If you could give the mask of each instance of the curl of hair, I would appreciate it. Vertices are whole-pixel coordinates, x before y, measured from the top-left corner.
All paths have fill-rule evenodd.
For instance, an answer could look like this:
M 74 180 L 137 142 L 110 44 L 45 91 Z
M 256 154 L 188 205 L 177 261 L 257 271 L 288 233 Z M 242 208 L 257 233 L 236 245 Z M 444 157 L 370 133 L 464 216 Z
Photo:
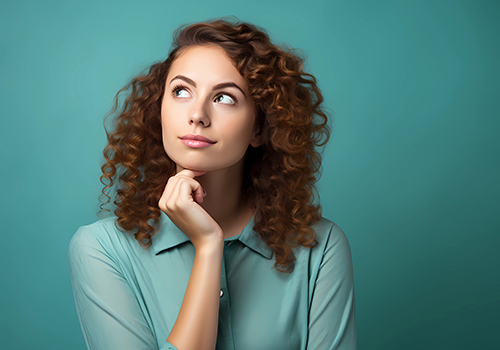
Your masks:
M 100 213 L 111 198 L 106 192 L 110 191 L 116 179 L 120 180 L 115 197 L 117 224 L 125 231 L 136 230 L 135 237 L 142 246 L 148 248 L 151 244 L 151 236 L 158 232 L 160 212 L 158 203 L 169 177 L 175 174 L 175 164 L 167 155 L 162 145 L 161 103 L 170 66 L 177 56 L 188 47 L 198 45 L 216 45 L 224 49 L 246 81 L 257 110 L 256 121 L 264 142 L 259 148 L 249 147 L 245 156 L 244 186 L 243 191 L 246 204 L 255 210 L 254 229 L 268 246 L 272 248 L 276 256 L 275 266 L 279 272 L 292 272 L 295 259 L 292 248 L 300 246 L 311 248 L 317 244 L 314 230 L 310 227 L 321 218 L 321 206 L 314 203 L 317 193 L 315 186 L 321 165 L 321 156 L 316 148 L 324 146 L 330 137 L 330 130 L 327 124 L 327 116 L 322 107 L 323 98 L 314 76 L 303 71 L 304 59 L 293 52 L 272 44 L 266 32 L 251 24 L 226 20 L 218 20 L 181 27 L 174 34 L 174 41 L 167 59 L 150 67 L 148 74 L 136 77 L 116 94 L 112 114 L 118 109 L 118 95 L 132 88 L 116 118 L 114 132 L 106 132 L 108 143 L 103 152 L 105 162 L 102 166 L 101 182 L 106 186 L 101 190 L 108 200 L 100 205 Z

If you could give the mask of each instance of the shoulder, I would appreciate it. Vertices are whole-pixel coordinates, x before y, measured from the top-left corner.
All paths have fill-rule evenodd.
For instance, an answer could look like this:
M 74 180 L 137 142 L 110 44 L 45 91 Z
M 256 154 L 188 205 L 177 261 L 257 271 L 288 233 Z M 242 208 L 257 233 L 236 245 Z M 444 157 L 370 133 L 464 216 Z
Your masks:
M 334 222 L 326 218 L 323 217 L 311 227 L 315 230 L 316 236 L 317 246 L 314 248 L 312 253 L 315 257 L 316 262 L 322 264 L 331 259 L 335 260 L 339 262 L 342 261 L 350 266 L 351 262 L 351 249 L 346 235 L 342 229 Z
M 104 252 L 112 250 L 112 249 L 120 239 L 126 238 L 124 233 L 118 230 L 115 224 L 116 218 L 112 217 L 108 218 L 102 219 L 88 225 L 80 226 L 73 235 L 70 240 L 68 249 L 69 251 L 70 258 L 80 255 L 99 251 Z
M 323 217 L 311 227 L 315 230 L 316 235 L 316 239 L 320 245 L 328 246 L 337 245 L 341 245 L 345 248 L 349 249 L 349 243 L 347 238 L 343 230 L 334 222 L 324 217 Z

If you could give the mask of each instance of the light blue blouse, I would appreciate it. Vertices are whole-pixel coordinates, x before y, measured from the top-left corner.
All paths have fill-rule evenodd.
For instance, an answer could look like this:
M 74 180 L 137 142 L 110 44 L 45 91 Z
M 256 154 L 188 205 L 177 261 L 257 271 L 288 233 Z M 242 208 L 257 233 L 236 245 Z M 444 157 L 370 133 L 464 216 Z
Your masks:
M 272 249 L 264 243 L 253 229 L 253 217 L 241 233 L 225 240 L 221 274 L 221 292 L 216 350 L 292 350 L 306 349 L 311 350 L 356 349 L 355 304 L 351 255 L 348 241 L 339 226 L 325 218 L 313 226 L 317 234 L 318 245 L 312 249 L 299 246 L 293 249 L 296 259 L 293 273 L 283 273 L 273 269 L 274 257 Z M 160 231 L 152 238 L 152 246 L 147 249 L 141 247 L 132 234 L 119 231 L 115 226 L 115 218 L 102 219 L 92 224 L 80 227 L 69 243 L 69 258 L 72 283 L 78 316 L 88 349 L 124 349 L 136 350 L 145 349 L 178 350 L 166 340 L 177 318 L 193 265 L 195 250 L 188 237 L 174 225 L 163 212 Z

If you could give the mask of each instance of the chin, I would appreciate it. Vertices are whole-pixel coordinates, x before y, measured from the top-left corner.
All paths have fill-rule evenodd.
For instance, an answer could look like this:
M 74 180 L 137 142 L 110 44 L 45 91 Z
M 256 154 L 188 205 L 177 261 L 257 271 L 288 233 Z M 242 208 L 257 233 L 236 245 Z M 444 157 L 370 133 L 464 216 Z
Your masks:
M 206 172 L 211 172 L 224 169 L 228 169 L 231 168 L 231 165 L 227 165 L 215 164 L 203 164 L 195 163 L 197 164 L 181 163 L 176 163 L 178 167 L 182 167 L 182 168 L 191 170 L 195 171 Z
M 215 170 L 212 167 L 208 166 L 205 164 L 196 163 L 182 162 L 176 162 L 177 167 L 182 167 L 180 168 L 187 169 L 197 171 L 204 171 L 206 172 Z
M 241 162 L 245 161 L 243 156 L 239 158 L 234 157 L 221 161 L 221 159 L 216 160 L 213 156 L 209 157 L 205 155 L 201 157 L 196 156 L 196 157 L 187 156 L 181 157 L 168 157 L 179 167 L 186 169 L 203 172 L 208 172 L 231 168 L 234 167 L 242 166 Z

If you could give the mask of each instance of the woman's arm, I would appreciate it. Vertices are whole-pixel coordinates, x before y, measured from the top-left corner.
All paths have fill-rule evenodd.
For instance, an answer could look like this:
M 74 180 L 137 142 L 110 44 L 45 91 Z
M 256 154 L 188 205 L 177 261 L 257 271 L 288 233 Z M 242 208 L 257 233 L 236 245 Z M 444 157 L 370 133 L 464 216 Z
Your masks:
M 100 244 L 98 238 L 99 226 L 84 226 L 79 228 L 72 238 L 69 245 L 69 260 L 72 284 L 76 307 L 83 335 L 88 349 L 97 350 L 107 350 L 111 349 L 124 350 L 155 350 L 159 348 L 151 328 L 144 315 L 137 299 L 123 273 L 119 264 Z M 163 350 L 177 350 L 168 342 L 159 347 Z
M 76 307 L 84 338 L 88 349 L 153 350 L 158 349 L 155 338 L 146 320 L 136 297 L 124 276 L 119 265 L 100 244 L 96 236 L 96 228 L 84 227 L 79 228 L 69 243 L 69 259 L 72 283 Z M 223 239 L 220 244 L 206 245 L 197 249 L 191 274 L 179 314 L 165 344 L 159 350 L 215 349 L 217 334 L 219 303 L 220 280 L 223 246 Z
M 355 350 L 357 347 L 355 313 L 355 300 L 352 261 L 349 243 L 343 231 L 334 223 L 331 228 L 317 275 L 310 309 L 307 350 Z
M 214 350 L 216 345 L 220 296 L 221 267 L 223 254 L 223 239 L 221 242 L 208 245 L 196 249 L 195 257 L 192 270 L 179 314 L 167 341 L 180 350 L 188 350 L 192 349 L 201 350 L 205 349 Z
M 200 184 L 193 178 L 197 175 L 201 175 L 205 172 L 196 172 L 184 169 L 169 179 L 162 196 L 159 201 L 159 208 L 166 213 L 178 228 L 188 236 L 195 248 L 195 257 L 190 277 L 178 317 L 167 340 L 180 350 L 214 350 L 216 346 L 220 295 L 221 268 L 223 255 L 224 236 L 220 227 L 214 220 L 199 204 L 203 202 L 204 192 Z

